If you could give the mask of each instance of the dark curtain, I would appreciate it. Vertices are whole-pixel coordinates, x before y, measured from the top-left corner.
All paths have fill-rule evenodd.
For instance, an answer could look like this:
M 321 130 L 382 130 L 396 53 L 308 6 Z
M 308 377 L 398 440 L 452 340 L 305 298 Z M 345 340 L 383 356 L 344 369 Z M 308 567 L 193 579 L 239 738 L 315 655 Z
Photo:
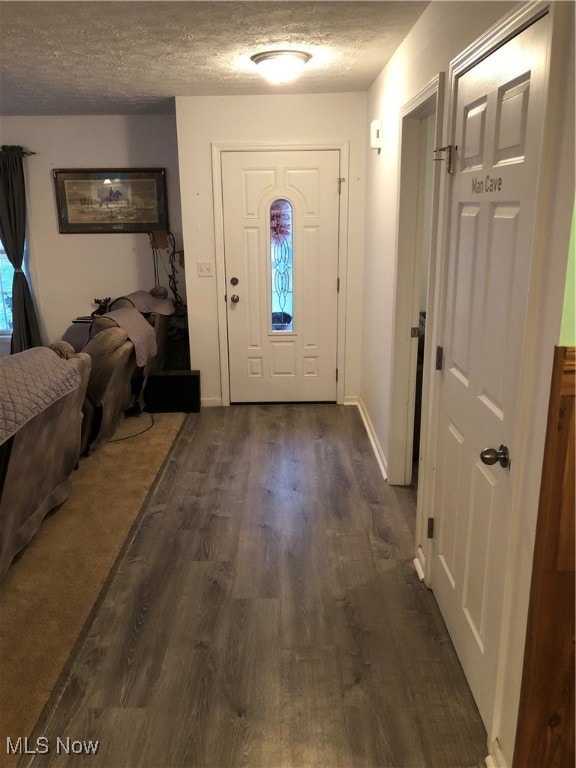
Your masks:
M 23 158 L 27 152 L 20 146 L 2 146 L 0 153 L 0 237 L 7 255 L 14 268 L 12 295 L 13 330 L 11 346 L 12 354 L 29 348 L 42 345 L 36 313 L 26 277 L 22 269 L 24 253 L 26 229 L 26 203 Z

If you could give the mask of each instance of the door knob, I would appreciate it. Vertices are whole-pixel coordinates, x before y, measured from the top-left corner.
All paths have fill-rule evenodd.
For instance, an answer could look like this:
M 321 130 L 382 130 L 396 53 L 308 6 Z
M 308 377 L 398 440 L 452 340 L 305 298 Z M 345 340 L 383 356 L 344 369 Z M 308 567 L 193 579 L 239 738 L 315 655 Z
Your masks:
M 231 296 L 231 302 L 235 304 L 239 302 L 239 296 L 235 294 Z
M 508 448 L 504 445 L 500 445 L 499 449 L 489 448 L 482 450 L 480 454 L 481 461 L 485 464 L 492 465 L 499 463 L 501 467 L 506 468 L 510 467 L 510 460 Z

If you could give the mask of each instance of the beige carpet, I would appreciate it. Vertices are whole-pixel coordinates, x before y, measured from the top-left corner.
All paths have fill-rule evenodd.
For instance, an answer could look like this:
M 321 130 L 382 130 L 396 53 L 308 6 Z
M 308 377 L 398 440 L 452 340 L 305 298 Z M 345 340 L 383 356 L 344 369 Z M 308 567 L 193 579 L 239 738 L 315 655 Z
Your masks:
M 81 460 L 79 469 L 72 474 L 72 494 L 57 510 L 46 518 L 31 543 L 12 566 L 0 586 L 0 767 L 7 768 L 16 765 L 18 757 L 7 755 L 7 736 L 14 743 L 19 736 L 29 736 L 59 676 L 163 462 L 185 418 L 184 414 L 154 414 L 154 427 L 137 436 L 103 445 L 91 456 Z M 125 420 L 115 435 L 114 440 L 143 431 L 152 421 L 151 414 L 145 413 Z

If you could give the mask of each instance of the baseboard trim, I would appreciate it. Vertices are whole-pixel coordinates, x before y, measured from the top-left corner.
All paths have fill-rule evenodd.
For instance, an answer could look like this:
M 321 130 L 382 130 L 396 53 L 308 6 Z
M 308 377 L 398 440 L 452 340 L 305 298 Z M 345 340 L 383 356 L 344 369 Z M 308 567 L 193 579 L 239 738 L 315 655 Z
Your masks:
M 201 407 L 217 407 L 222 406 L 222 398 L 201 398 Z
M 509 764 L 504 755 L 496 738 L 492 744 L 490 750 L 490 754 L 485 759 L 486 768 L 509 768 Z
M 426 576 L 427 572 L 427 560 L 425 552 L 422 545 L 417 546 L 415 561 L 415 567 L 421 580 L 429 587 L 429 577 Z
M 357 405 L 371 444 L 384 480 L 387 480 L 387 462 L 385 454 L 379 441 L 377 435 L 362 398 L 360 397 L 357 402 Z
M 425 580 L 425 576 L 424 571 L 422 567 L 422 565 L 418 557 L 417 557 L 413 559 L 413 564 L 420 580 L 420 581 L 424 582 Z

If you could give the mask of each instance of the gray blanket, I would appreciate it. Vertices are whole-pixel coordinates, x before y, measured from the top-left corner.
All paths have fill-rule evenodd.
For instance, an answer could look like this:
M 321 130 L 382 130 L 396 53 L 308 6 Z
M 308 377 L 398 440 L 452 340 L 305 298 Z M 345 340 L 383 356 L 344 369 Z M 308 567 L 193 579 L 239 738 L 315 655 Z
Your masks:
M 37 347 L 20 353 L 0 358 L 0 445 L 8 439 L 37 414 L 78 387 L 81 381 L 79 370 L 46 347 Z
M 155 332 L 153 328 L 137 309 L 127 307 L 114 310 L 105 314 L 104 317 L 111 318 L 121 328 L 125 331 L 134 345 L 138 367 L 144 367 L 148 361 L 156 355 L 157 351 L 157 346 Z
M 111 311 L 113 311 L 118 303 L 118 308 L 124 305 L 123 302 L 128 302 L 142 313 L 154 313 L 162 315 L 170 315 L 174 314 L 175 310 L 172 300 L 165 298 L 159 298 L 152 296 L 148 291 L 140 290 L 119 298 L 111 302 Z

